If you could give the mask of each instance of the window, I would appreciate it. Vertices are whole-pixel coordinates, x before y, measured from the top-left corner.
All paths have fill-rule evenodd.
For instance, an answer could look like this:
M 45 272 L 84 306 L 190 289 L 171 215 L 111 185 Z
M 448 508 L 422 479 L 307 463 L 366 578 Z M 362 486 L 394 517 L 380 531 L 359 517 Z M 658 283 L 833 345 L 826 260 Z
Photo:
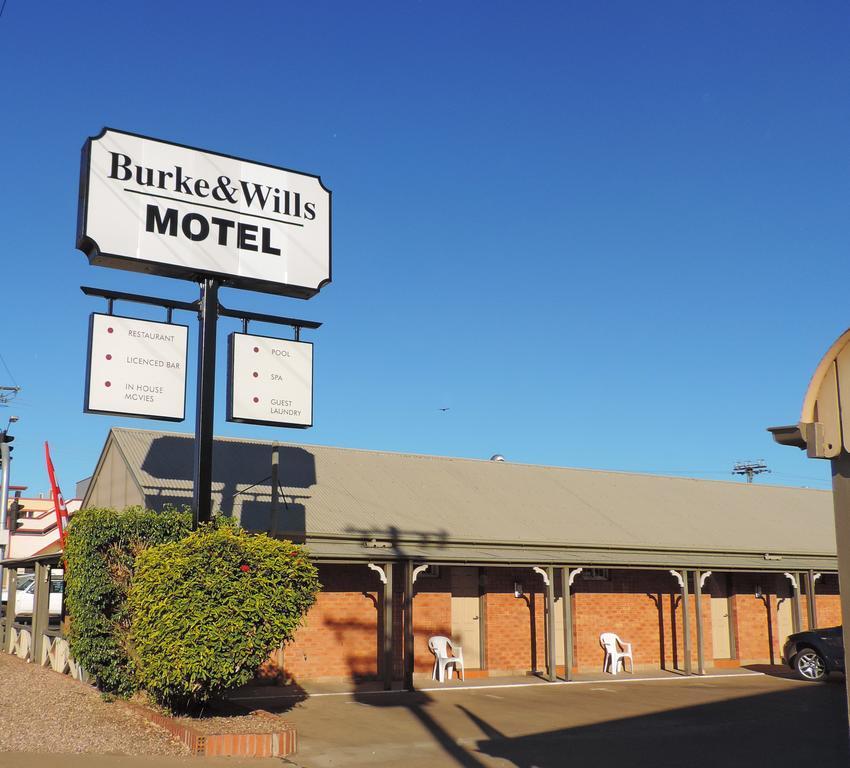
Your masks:
M 418 575 L 418 578 L 435 578 L 435 579 L 440 577 L 440 565 L 431 565 L 429 564 L 426 570 L 425 570 Z
M 583 580 L 592 581 L 611 581 L 610 572 L 609 568 L 584 568 L 580 574 L 580 576 Z

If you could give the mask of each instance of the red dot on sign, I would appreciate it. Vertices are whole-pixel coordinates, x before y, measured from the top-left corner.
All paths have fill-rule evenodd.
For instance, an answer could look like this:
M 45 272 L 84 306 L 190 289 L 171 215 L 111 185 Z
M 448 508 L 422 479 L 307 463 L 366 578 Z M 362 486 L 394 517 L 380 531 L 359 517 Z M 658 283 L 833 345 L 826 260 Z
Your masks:
M 258 377 L 258 372 L 254 371 L 253 373 L 253 377 Z
M 107 332 L 111 334 L 112 332 L 113 334 L 113 329 L 112 327 L 108 327 Z
M 105 384 L 106 387 L 110 387 L 111 386 L 111 382 L 110 381 L 106 381 Z
M 254 397 L 253 400 L 254 403 L 258 403 L 259 402 L 259 398 L 258 397 Z
M 259 348 L 255 346 L 253 349 L 253 350 L 255 353 L 259 352 Z
M 110 354 L 108 354 L 105 356 L 107 361 L 112 359 L 112 355 Z

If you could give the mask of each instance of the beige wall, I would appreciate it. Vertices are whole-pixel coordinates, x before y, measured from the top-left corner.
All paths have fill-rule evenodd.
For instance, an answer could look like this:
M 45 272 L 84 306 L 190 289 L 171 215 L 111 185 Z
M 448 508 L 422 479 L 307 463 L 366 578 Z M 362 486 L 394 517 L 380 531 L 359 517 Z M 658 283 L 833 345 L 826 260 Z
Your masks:
M 128 506 L 141 505 L 145 502 L 131 476 L 115 442 L 111 441 L 106 451 L 102 465 L 94 478 L 88 492 L 87 507 L 111 507 L 117 509 L 123 509 Z

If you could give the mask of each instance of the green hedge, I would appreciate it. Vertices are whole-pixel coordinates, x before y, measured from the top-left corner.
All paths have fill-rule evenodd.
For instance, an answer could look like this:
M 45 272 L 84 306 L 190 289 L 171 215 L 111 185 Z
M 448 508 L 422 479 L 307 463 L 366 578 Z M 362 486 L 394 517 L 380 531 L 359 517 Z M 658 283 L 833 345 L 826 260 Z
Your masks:
M 72 655 L 88 672 L 102 691 L 128 695 L 136 688 L 129 647 L 129 616 L 126 606 L 127 593 L 133 574 L 136 555 L 147 547 L 181 539 L 191 531 L 191 513 L 175 511 L 154 512 L 133 506 L 121 513 L 113 509 L 93 508 L 80 510 L 71 518 L 65 548 L 66 609 L 70 617 L 69 640 Z
M 234 528 L 204 527 L 180 540 L 140 551 L 128 599 L 132 620 L 131 637 L 139 682 L 158 702 L 176 710 L 192 710 L 231 688 L 251 681 L 257 669 L 280 643 L 290 640 L 320 588 L 315 567 L 309 561 L 306 550 L 294 544 Z

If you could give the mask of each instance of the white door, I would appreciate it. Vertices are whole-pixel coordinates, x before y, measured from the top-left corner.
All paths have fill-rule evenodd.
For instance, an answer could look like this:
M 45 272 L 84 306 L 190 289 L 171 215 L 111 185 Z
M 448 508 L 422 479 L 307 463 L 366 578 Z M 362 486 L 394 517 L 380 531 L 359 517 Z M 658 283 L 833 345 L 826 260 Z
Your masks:
M 478 569 L 474 567 L 453 567 L 451 579 L 452 591 L 451 603 L 452 625 L 452 640 L 462 646 L 465 668 L 480 668 L 480 606 Z
M 712 635 L 713 658 L 718 659 L 727 659 L 731 657 L 730 633 L 729 606 L 729 601 L 727 597 L 719 597 L 711 596 L 711 603 Z
M 556 597 L 554 607 L 555 615 L 555 639 L 556 665 L 565 665 L 564 632 L 563 597 Z
M 790 598 L 779 598 L 777 602 L 777 624 L 779 647 L 782 648 L 788 636 L 793 634 L 793 624 L 792 603 Z

